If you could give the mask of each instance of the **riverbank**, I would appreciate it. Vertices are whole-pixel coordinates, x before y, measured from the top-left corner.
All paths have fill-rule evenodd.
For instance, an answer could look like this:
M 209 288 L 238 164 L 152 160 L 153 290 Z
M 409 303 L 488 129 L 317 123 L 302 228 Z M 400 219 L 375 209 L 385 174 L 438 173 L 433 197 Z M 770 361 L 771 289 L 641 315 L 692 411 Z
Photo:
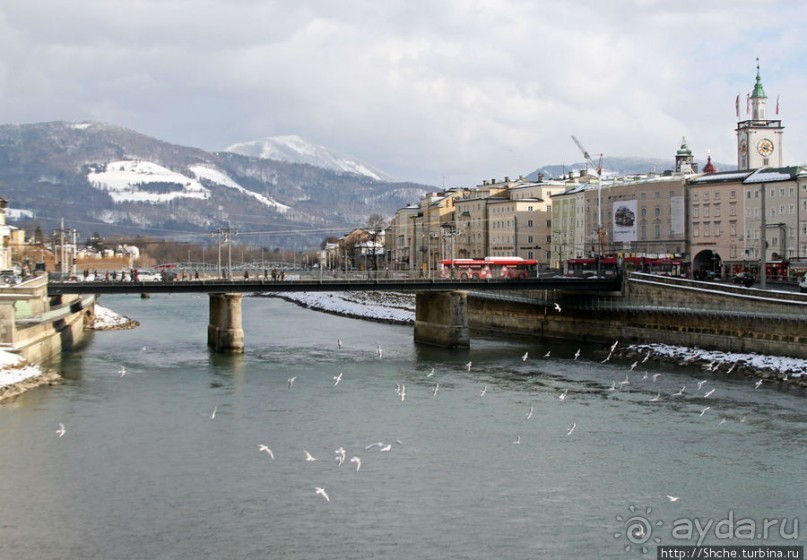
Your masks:
M 16 396 L 30 389 L 44 385 L 52 385 L 59 382 L 60 376 L 56 371 L 44 369 L 37 365 L 29 362 L 16 354 L 2 350 L 0 350 L 0 403 Z M 138 322 L 127 317 L 120 315 L 109 309 L 95 304 L 95 320 L 90 329 L 98 330 L 130 329 L 139 326 Z
M 613 354 L 627 360 L 642 360 L 649 354 L 652 360 L 686 366 L 695 365 L 714 373 L 725 373 L 736 376 L 744 376 L 772 382 L 785 383 L 807 387 L 807 360 L 787 357 L 714 351 L 661 344 L 619 345 Z M 348 292 L 292 293 L 263 293 L 267 297 L 277 297 L 313 310 L 354 318 L 406 325 L 415 324 L 415 296 L 411 294 L 401 294 L 382 292 Z

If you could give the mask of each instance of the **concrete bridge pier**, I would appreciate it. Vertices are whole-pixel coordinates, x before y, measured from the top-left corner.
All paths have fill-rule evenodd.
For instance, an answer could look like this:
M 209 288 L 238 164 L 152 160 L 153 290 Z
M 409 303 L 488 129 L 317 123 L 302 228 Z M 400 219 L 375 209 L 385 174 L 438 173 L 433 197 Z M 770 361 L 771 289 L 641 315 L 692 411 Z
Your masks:
M 470 346 L 470 332 L 468 324 L 468 304 L 466 291 L 453 291 L 449 292 L 417 292 L 416 297 L 416 316 L 414 330 L 414 338 L 415 342 L 450 348 L 466 348 Z
M 215 351 L 225 353 L 244 353 L 244 334 L 242 326 L 242 293 L 209 293 L 209 302 L 208 346 L 212 347 Z

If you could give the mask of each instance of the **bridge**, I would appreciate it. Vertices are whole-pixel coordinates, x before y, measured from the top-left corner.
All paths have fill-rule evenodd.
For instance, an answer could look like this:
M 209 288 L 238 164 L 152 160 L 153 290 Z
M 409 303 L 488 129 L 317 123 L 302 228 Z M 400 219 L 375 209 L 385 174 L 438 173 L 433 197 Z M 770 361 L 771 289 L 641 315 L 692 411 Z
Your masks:
M 413 279 L 403 278 L 353 279 L 309 278 L 279 281 L 261 279 L 241 280 L 210 279 L 198 280 L 150 281 L 49 281 L 48 286 L 48 296 L 56 296 L 67 294 L 140 294 L 163 293 L 227 293 L 372 291 L 413 292 L 437 292 L 463 290 L 484 291 L 506 291 L 553 290 L 599 292 L 612 292 L 621 290 L 622 278 L 580 278 L 556 276 L 543 278 L 478 280 L 470 279 Z
M 242 325 L 242 293 L 371 291 L 416 292 L 415 341 L 450 347 L 464 347 L 470 344 L 467 296 L 469 291 L 541 291 L 558 290 L 583 293 L 620 292 L 623 278 L 574 278 L 558 276 L 554 277 L 519 279 L 476 279 L 344 278 L 309 278 L 274 281 L 266 279 L 203 279 L 164 281 L 48 281 L 47 292 L 51 299 L 69 295 L 95 294 L 208 293 L 210 300 L 208 334 L 208 345 L 221 352 L 243 352 L 244 340 Z

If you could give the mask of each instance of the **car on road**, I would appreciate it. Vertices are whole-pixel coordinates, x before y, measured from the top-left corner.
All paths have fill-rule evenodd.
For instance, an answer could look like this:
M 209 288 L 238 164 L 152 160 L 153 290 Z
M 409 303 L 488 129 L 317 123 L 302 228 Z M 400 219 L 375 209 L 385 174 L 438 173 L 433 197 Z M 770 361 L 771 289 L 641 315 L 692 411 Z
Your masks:
M 752 273 L 746 272 L 740 272 L 734 276 L 733 281 L 736 284 L 742 284 L 748 287 L 754 284 L 755 279 Z
M 803 277 L 799 280 L 798 284 L 800 293 L 804 293 L 807 292 L 807 273 L 805 273 Z

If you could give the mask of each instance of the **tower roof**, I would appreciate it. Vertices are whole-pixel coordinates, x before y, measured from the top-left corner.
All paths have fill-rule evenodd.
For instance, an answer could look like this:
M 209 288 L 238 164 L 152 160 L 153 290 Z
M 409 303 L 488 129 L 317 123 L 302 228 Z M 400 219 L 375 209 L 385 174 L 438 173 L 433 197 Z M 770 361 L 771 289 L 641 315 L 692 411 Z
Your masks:
M 707 162 L 703 168 L 703 173 L 714 173 L 717 171 L 714 165 L 712 164 L 710 155 L 708 155 L 707 158 Z
M 677 156 L 691 156 L 692 154 L 691 150 L 688 147 L 686 143 L 686 137 L 682 138 L 682 142 L 681 146 L 677 152 L 676 153 Z
M 753 92 L 751 96 L 753 98 L 767 98 L 762 83 L 759 70 L 759 64 L 757 64 L 756 80 Z

